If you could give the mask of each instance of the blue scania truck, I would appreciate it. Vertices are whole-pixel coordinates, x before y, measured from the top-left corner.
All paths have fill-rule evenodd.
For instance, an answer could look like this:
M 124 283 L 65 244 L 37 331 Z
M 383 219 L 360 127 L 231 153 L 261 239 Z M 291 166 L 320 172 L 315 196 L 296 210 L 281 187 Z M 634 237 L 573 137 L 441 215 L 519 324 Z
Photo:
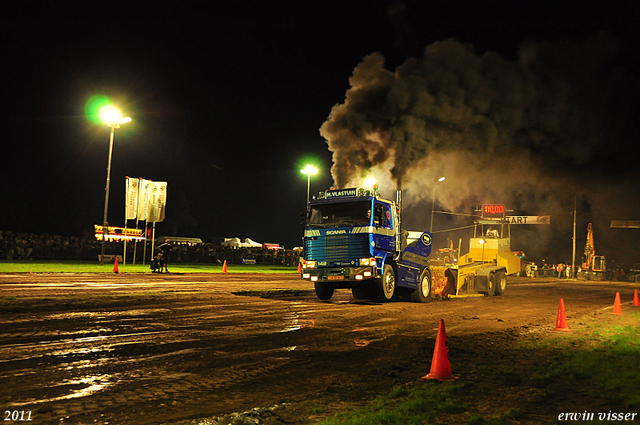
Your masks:
M 402 229 L 401 216 L 401 191 L 397 192 L 397 201 L 382 200 L 375 186 L 372 191 L 363 188 L 333 189 L 318 193 L 308 205 L 303 243 L 302 278 L 314 283 L 316 295 L 320 300 L 330 300 L 337 288 L 350 288 L 355 299 L 377 299 L 388 301 L 401 297 L 406 297 L 418 302 L 428 302 L 431 296 L 432 281 L 428 258 L 432 248 L 432 238 L 429 232 L 409 232 Z

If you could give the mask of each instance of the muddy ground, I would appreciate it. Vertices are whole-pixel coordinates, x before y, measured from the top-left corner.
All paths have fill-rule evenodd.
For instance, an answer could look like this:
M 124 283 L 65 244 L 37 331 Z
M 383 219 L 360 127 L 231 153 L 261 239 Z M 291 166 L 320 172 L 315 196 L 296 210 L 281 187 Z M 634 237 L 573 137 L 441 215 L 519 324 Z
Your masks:
M 466 423 L 471 413 L 492 419 L 516 407 L 520 413 L 502 423 L 551 424 L 561 412 L 626 410 L 600 396 L 588 381 L 580 388 L 569 388 L 560 380 L 531 379 L 532 370 L 554 362 L 559 353 L 533 347 L 537 340 L 563 337 L 563 333 L 553 331 L 560 297 L 564 299 L 567 321 L 574 335 L 587 335 L 593 322 L 619 324 L 630 318 L 610 315 L 616 291 L 622 293 L 624 309 L 629 307 L 635 284 L 622 282 L 588 282 L 551 279 L 510 278 L 505 296 L 433 301 L 424 305 L 407 302 L 380 303 L 354 301 L 349 290 L 339 290 L 330 302 L 318 301 L 310 286 L 292 274 L 221 274 L 0 274 L 0 403 L 6 419 L 15 411 L 27 413 L 35 424 L 163 424 L 224 423 L 311 424 L 344 409 L 360 405 L 399 386 L 444 385 L 420 378 L 429 373 L 439 319 L 445 322 L 451 367 L 464 389 L 460 394 L 468 409 L 442 418 L 439 423 Z

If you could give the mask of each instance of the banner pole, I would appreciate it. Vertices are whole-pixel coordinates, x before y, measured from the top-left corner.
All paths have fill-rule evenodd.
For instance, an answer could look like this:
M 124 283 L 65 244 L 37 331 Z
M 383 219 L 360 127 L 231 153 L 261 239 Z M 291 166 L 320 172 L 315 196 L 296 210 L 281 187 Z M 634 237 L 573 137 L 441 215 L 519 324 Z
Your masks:
M 124 237 L 125 235 L 124 244 L 123 261 L 123 265 L 126 265 L 127 243 L 127 233 L 128 219 L 127 221 L 128 213 L 128 204 L 129 198 L 128 200 L 129 181 L 129 177 L 125 175 L 125 216 Z
M 155 229 L 156 223 L 154 220 L 153 224 L 152 239 L 152 245 L 151 256 L 153 257 L 155 250 Z
M 136 205 L 136 230 L 138 230 L 139 224 L 139 214 L 140 196 L 142 184 L 142 180 L 141 176 L 139 179 L 138 186 Z M 134 254 L 133 265 L 137 264 L 136 263 L 137 253 L 137 247 L 138 239 L 136 239 L 134 245 Z
M 127 243 L 127 233 L 128 235 L 127 226 L 127 222 L 125 219 L 125 228 L 124 232 L 125 236 L 124 243 L 123 262 L 123 265 L 126 265 Z
M 137 264 L 136 263 L 137 251 L 137 247 L 138 239 L 135 239 L 134 245 L 133 260 L 133 265 Z M 138 229 L 138 218 L 136 218 L 136 226 L 135 224 L 136 232 Z
M 145 237 L 144 242 L 143 259 L 143 266 L 145 265 L 147 248 L 147 224 L 148 224 L 145 220 L 145 232 L 144 230 Z

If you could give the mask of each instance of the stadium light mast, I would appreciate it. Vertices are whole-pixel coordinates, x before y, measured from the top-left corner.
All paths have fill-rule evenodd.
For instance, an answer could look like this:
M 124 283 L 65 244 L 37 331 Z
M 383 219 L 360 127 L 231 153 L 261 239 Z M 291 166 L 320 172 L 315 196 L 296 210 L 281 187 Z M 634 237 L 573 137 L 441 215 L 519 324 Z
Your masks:
M 310 199 L 310 180 L 311 176 L 317 174 L 319 170 L 318 169 L 318 168 L 312 165 L 307 165 L 303 170 L 302 168 L 301 173 L 307 175 L 308 184 L 307 185 L 307 204 L 309 203 Z
M 445 177 L 440 177 L 434 185 L 433 190 L 432 204 L 431 215 L 430 229 L 430 233 L 432 233 L 433 227 L 434 208 L 435 204 L 436 191 L 437 183 L 441 182 L 445 180 Z
M 99 116 L 101 121 L 111 127 L 108 160 L 107 173 L 105 191 L 105 201 L 103 221 L 103 235 L 100 260 L 101 265 L 104 264 L 105 246 L 106 241 L 108 205 L 109 200 L 110 180 L 113 145 L 115 133 L 115 129 L 120 127 L 121 124 L 127 123 L 133 120 L 129 117 L 123 117 L 119 110 L 112 106 L 104 106 L 99 112 Z

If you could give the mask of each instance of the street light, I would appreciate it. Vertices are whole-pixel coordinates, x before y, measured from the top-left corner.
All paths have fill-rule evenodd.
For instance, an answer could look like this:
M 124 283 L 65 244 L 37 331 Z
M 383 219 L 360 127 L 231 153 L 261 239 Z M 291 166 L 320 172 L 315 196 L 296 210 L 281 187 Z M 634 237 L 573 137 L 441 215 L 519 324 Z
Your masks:
M 432 207 L 431 212 L 431 216 L 430 233 L 432 233 L 433 225 L 434 208 L 435 202 L 436 187 L 438 182 L 441 182 L 445 180 L 445 177 L 440 177 L 437 181 L 433 188 Z
M 375 179 L 372 177 L 368 177 L 364 179 L 364 182 L 365 188 L 373 188 L 375 184 Z
M 311 175 L 314 175 L 318 173 L 318 168 L 312 165 L 308 165 L 303 169 L 302 168 L 301 173 L 307 175 L 308 182 L 307 189 L 307 204 L 309 203 L 310 197 L 310 181 Z
M 107 229 L 107 219 L 109 195 L 110 183 L 111 164 L 113 147 L 115 132 L 115 128 L 120 128 L 120 124 L 128 123 L 133 120 L 129 117 L 122 117 L 122 115 L 114 106 L 104 106 L 99 112 L 99 116 L 102 122 L 111 127 L 110 137 L 110 141 L 107 172 L 105 192 L 105 203 L 103 221 L 103 236 L 100 261 L 102 266 L 104 263 L 105 248 Z

